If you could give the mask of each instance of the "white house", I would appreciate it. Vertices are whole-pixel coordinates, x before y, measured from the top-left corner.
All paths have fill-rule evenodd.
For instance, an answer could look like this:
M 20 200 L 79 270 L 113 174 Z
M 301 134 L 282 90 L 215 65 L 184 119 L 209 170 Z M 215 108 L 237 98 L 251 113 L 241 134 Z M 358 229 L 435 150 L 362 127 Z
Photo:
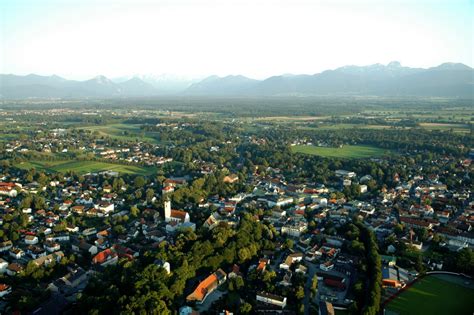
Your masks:
M 305 220 L 301 220 L 297 221 L 291 221 L 283 226 L 282 225 L 281 232 L 283 234 L 285 234 L 294 237 L 300 237 L 307 229 L 307 224 Z
M 335 174 L 337 177 L 341 177 L 352 178 L 356 176 L 356 173 L 351 171 L 343 170 L 337 170 L 336 169 Z
M 33 235 L 28 235 L 26 236 L 25 237 L 25 243 L 29 245 L 34 245 L 38 243 L 39 241 L 38 237 Z
M 287 307 L 286 306 L 287 298 L 272 294 L 264 292 L 258 292 L 256 296 L 256 300 L 263 303 L 269 304 L 283 308 Z
M 52 241 L 46 241 L 43 246 L 48 252 L 52 252 L 59 251 L 60 249 L 60 244 L 57 243 Z
M 9 264 L 8 262 L 1 258 L 0 259 L 0 273 L 5 273 Z
M 9 254 L 12 258 L 17 259 L 18 259 L 22 258 L 25 254 L 26 253 L 22 250 L 18 248 L 11 248 L 9 252 Z
M 13 244 L 9 239 L 8 241 L 7 241 L 0 243 L 0 252 L 5 252 L 12 248 Z
M 161 267 L 166 270 L 168 274 L 171 272 L 170 266 L 169 262 L 161 260 L 157 260 L 155 263 L 157 266 Z
M 102 201 L 95 205 L 95 208 L 107 214 L 114 211 L 114 204 L 108 202 Z

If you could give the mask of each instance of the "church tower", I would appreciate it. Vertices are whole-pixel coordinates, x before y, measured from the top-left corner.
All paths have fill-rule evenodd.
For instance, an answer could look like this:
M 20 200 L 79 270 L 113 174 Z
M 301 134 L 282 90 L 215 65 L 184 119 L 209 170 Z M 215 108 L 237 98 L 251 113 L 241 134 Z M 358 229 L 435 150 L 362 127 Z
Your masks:
M 171 215 L 171 202 L 168 198 L 164 203 L 164 211 L 165 221 L 168 222 L 170 221 Z

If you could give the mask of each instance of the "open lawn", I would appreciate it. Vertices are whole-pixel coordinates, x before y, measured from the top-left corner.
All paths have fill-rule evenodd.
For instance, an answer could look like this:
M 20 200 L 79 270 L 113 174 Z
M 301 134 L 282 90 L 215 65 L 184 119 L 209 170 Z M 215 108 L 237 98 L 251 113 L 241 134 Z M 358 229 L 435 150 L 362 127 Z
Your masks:
M 427 276 L 416 283 L 406 291 L 402 293 L 395 299 L 386 306 L 387 314 L 410 315 L 426 314 L 437 315 L 453 314 L 460 315 L 472 315 L 474 311 L 474 287 L 464 284 L 465 280 L 459 277 L 442 275 L 442 276 L 435 275 Z M 471 284 L 474 281 L 470 280 Z
M 346 145 L 341 148 L 327 147 L 321 147 L 305 145 L 297 145 L 292 147 L 292 152 L 296 153 L 300 153 L 314 155 L 318 155 L 324 157 L 347 158 L 347 159 L 356 158 L 366 158 L 383 156 L 389 152 L 388 150 L 367 145 Z
M 157 139 L 153 135 L 152 133 L 142 131 L 139 124 L 108 124 L 110 125 L 89 126 L 80 128 L 85 130 L 97 131 L 99 135 L 106 136 L 119 140 L 128 141 L 141 141 L 153 143 L 158 143 Z
M 72 171 L 81 174 L 92 172 L 106 171 L 107 170 L 116 171 L 122 173 L 145 175 L 153 173 L 156 169 L 153 167 L 147 167 L 128 165 L 124 165 L 93 161 L 76 161 L 72 160 L 62 161 L 48 161 L 35 160 L 21 163 L 18 167 L 24 169 L 29 169 L 33 168 L 49 172 L 65 172 Z

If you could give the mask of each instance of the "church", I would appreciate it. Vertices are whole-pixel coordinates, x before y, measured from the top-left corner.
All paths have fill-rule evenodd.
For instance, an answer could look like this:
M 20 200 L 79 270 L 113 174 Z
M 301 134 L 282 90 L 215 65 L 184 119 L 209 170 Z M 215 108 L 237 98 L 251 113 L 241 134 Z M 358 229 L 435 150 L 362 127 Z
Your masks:
M 186 211 L 178 210 L 173 210 L 171 207 L 171 201 L 167 199 L 164 203 L 164 212 L 165 222 L 167 222 L 166 229 L 169 232 L 173 232 L 179 228 L 191 228 L 194 232 L 195 228 L 195 224 L 190 221 L 190 216 Z

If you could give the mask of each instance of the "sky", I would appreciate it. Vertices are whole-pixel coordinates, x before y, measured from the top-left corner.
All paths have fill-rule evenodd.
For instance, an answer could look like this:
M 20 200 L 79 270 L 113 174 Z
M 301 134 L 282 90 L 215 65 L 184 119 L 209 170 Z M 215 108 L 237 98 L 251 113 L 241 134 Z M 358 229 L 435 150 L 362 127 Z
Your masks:
M 280 74 L 312 74 L 346 65 L 386 64 L 395 60 L 406 66 L 427 68 L 446 62 L 460 62 L 474 67 L 474 0 L 329 0 L 325 1 L 309 0 L 216 0 L 154 0 L 0 0 L 0 73 L 58 75 L 71 79 L 87 79 L 101 74 L 111 78 L 137 74 L 171 74 L 189 77 L 239 74 L 258 79 Z

